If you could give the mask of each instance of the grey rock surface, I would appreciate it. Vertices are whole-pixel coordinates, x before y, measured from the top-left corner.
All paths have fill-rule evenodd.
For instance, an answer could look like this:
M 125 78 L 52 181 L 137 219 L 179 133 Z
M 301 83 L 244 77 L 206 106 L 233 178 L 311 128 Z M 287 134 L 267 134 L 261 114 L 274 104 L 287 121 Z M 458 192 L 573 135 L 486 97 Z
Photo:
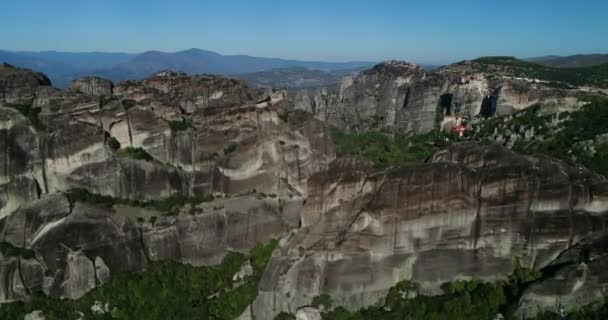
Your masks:
M 38 88 L 42 86 L 50 86 L 51 84 L 50 80 L 44 75 L 40 73 L 36 73 L 30 70 L 18 68 L 2 62 L 0 65 L 0 102 L 19 104 L 24 104 L 31 103 L 35 96 Z
M 440 119 L 444 116 L 448 118 L 454 114 L 465 117 L 473 118 L 485 112 L 492 114 L 505 115 L 524 109 L 537 103 L 552 104 L 564 107 L 576 106 L 576 97 L 583 94 L 577 90 L 557 89 L 544 84 L 531 82 L 527 79 L 518 79 L 485 72 L 471 64 L 457 64 L 431 71 L 426 71 L 416 65 L 399 61 L 388 61 L 353 76 L 346 76 L 337 89 L 325 88 L 299 91 L 294 99 L 296 109 L 313 113 L 319 118 L 343 129 L 359 131 L 374 128 L 389 128 L 404 132 L 426 133 L 438 127 L 436 116 L 441 111 Z
M 283 196 L 305 196 L 307 177 L 326 166 L 335 156 L 326 125 L 311 117 L 300 117 L 291 124 L 278 117 L 284 108 L 285 96 L 280 92 L 269 92 L 263 102 L 241 81 L 213 76 L 187 76 L 181 73 L 161 72 L 141 81 L 126 82 L 117 86 L 114 95 L 100 99 L 83 89 L 62 92 L 49 87 L 39 87 L 29 99 L 42 110 L 38 117 L 44 127 L 36 128 L 14 108 L 0 106 L 1 136 L 0 144 L 7 156 L 0 159 L 4 175 L 0 182 L 0 217 L 7 215 L 22 204 L 37 198 L 42 194 L 62 192 L 74 188 L 84 188 L 92 192 L 119 198 L 138 200 L 151 200 L 167 197 L 175 193 L 192 194 L 216 192 L 234 194 L 253 190 Z M 151 162 L 124 156 L 126 148 L 140 148 L 151 156 Z M 74 82 L 88 87 L 91 79 L 87 78 Z M 24 73 L 34 77 L 31 72 L 10 69 L 10 73 Z M 115 150 L 109 142 L 119 143 L 122 150 Z
M 68 89 L 69 90 L 82 93 L 87 95 L 100 96 L 111 95 L 113 90 L 114 84 L 109 80 L 104 79 L 97 77 L 85 77 L 72 81 Z
M 296 320 L 321 320 L 322 318 L 320 313 L 317 309 L 310 307 L 305 307 L 298 310 L 297 309 L 296 316 Z
M 3 99 L 0 106 L 0 147 L 4 152 L 0 162 L 0 241 L 33 251 L 36 258 L 4 257 L 0 258 L 0 302 L 23 299 L 32 292 L 41 291 L 54 296 L 77 298 L 118 272 L 143 270 L 148 262 L 169 259 L 197 265 L 218 264 L 229 249 L 246 253 L 257 244 L 299 226 L 299 211 L 306 197 L 308 177 L 328 164 L 336 156 L 327 125 L 312 117 L 304 115 L 282 117 L 286 96 L 280 91 L 255 92 L 238 80 L 206 75 L 190 77 L 182 73 L 161 72 L 141 81 L 124 82 L 112 90 L 112 84 L 102 79 L 86 78 L 75 81 L 70 91 L 60 91 L 49 86 L 43 77 L 27 70 L 4 66 L 0 71 Z M 70 203 L 63 193 L 78 187 L 95 194 L 136 201 L 158 200 L 177 194 L 188 196 L 213 193 L 216 199 L 212 202 L 185 206 L 176 216 L 167 216 L 164 212 L 127 205 L 119 205 L 109 208 L 80 202 Z M 22 100 L 42 110 L 37 116 L 42 126 L 37 126 L 11 105 Z M 147 160 L 129 155 L 130 150 L 140 150 L 150 156 Z
M 330 124 L 345 129 L 394 128 L 401 131 L 427 132 L 438 126 L 437 117 L 454 112 L 476 116 L 486 107 L 496 114 L 507 114 L 540 101 L 558 109 L 576 106 L 576 93 L 534 85 L 521 86 L 523 79 L 490 79 L 483 74 L 464 75 L 466 63 L 430 73 L 414 65 L 391 61 L 344 80 L 340 89 L 298 93 L 293 102 L 284 90 L 253 91 L 239 80 L 207 75 L 188 76 L 181 72 L 162 71 L 143 80 L 112 84 L 99 78 L 77 80 L 71 90 L 59 91 L 41 74 L 8 66 L 0 66 L 0 199 L 0 241 L 33 252 L 33 256 L 0 256 L 0 301 L 23 300 L 37 290 L 56 297 L 78 298 L 117 272 L 142 271 L 150 261 L 173 260 L 198 266 L 219 263 L 228 250 L 244 252 L 274 236 L 282 238 L 261 281 L 257 298 L 243 318 L 270 319 L 283 310 L 313 319 L 318 313 L 301 311 L 319 294 L 329 294 L 338 304 L 354 310 L 382 300 L 391 286 L 406 278 L 420 283 L 424 293 L 437 294 L 441 283 L 458 279 L 501 280 L 512 271 L 512 260 L 518 256 L 526 267 L 550 272 L 525 290 L 521 310 L 532 304 L 538 311 L 553 305 L 557 297 L 568 306 L 597 300 L 606 288 L 605 230 L 608 207 L 608 181 L 585 169 L 548 158 L 519 156 L 500 146 L 471 143 L 458 144 L 435 154 L 428 163 L 378 171 L 367 161 L 356 158 L 336 159 Z M 171 215 L 136 203 L 176 196 L 214 195 L 214 201 L 185 205 Z M 124 200 L 111 207 L 69 200 L 64 193 L 75 188 Z M 16 104 L 41 111 L 34 116 L 22 113 Z
M 607 218 L 608 198 L 606 179 L 579 167 L 572 167 L 556 160 L 519 156 L 500 146 L 463 143 L 437 153 L 430 163 L 376 172 L 369 163 L 354 158 L 338 160 L 331 165 L 329 170 L 313 176 L 309 182 L 309 195 L 301 215 L 302 227 L 282 240 L 261 281 L 260 292 L 253 306 L 255 318 L 270 319 L 282 311 L 294 313 L 299 306 L 309 305 L 313 297 L 328 293 L 337 304 L 355 310 L 375 303 L 385 297 L 388 289 L 399 281 L 407 279 L 420 283 L 423 293 L 434 294 L 441 292 L 439 286 L 446 281 L 475 278 L 490 281 L 505 279 L 512 270 L 512 260 L 518 256 L 526 267 L 537 269 L 549 268 L 558 258 L 589 237 L 603 234 Z M 600 271 L 602 259 L 586 267 L 596 284 L 582 291 L 568 290 L 571 301 L 591 301 L 587 296 L 601 297 L 601 287 L 608 285 Z M 556 291 L 549 289 L 545 300 L 529 294 L 531 299 L 545 307 L 548 300 L 554 302 Z M 561 272 L 575 272 L 580 266 L 574 265 Z M 576 282 L 576 277 L 565 277 L 565 281 Z

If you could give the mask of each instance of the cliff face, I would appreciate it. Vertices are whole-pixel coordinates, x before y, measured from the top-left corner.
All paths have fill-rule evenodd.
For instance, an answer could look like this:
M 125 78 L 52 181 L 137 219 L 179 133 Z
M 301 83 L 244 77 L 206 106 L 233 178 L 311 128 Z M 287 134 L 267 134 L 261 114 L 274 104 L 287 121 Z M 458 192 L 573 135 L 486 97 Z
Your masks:
M 0 101 L 11 103 L 28 103 L 34 98 L 36 89 L 40 86 L 50 86 L 51 84 L 50 80 L 44 75 L 40 73 L 36 73 L 29 70 L 17 68 L 2 62 L 0 66 Z
M 45 196 L 21 208 L 0 222 L 0 239 L 20 248 L 27 248 L 35 253 L 35 257 L 3 256 L 0 260 L 0 274 L 3 280 L 0 284 L 0 300 L 4 301 L 24 298 L 32 292 L 42 291 L 49 295 L 77 298 L 109 278 L 110 274 L 127 271 L 136 272 L 144 269 L 148 261 L 171 260 L 197 265 L 218 264 L 228 250 L 247 252 L 256 244 L 267 240 L 297 226 L 299 202 L 257 196 L 253 194 L 220 199 L 193 207 L 174 216 L 166 216 L 156 210 L 125 206 L 116 206 L 113 210 L 84 203 L 70 204 L 64 195 L 56 194 Z
M 236 80 L 207 76 L 188 77 L 183 74 L 162 73 L 140 82 L 129 82 L 115 87 L 116 95 L 99 97 L 72 91 L 64 93 L 46 85 L 38 87 L 32 100 L 32 108 L 40 108 L 40 127 L 36 128 L 6 100 L 1 113 L 4 151 L 1 208 L 2 215 L 6 215 L 23 203 L 36 198 L 41 194 L 61 192 L 73 188 L 85 188 L 94 193 L 135 200 L 151 200 L 166 197 L 177 192 L 188 195 L 200 193 L 223 193 L 234 194 L 253 190 L 284 196 L 305 196 L 307 176 L 321 168 L 334 157 L 332 141 L 320 131 L 306 128 L 323 128 L 324 124 L 311 117 L 301 117 L 292 127 L 279 117 L 285 95 L 281 92 L 269 92 L 258 95 Z M 125 156 L 127 148 L 140 148 L 151 156 L 148 162 Z M 87 92 L 103 92 L 104 87 L 99 89 L 88 87 Z M 321 136 L 311 145 L 319 131 Z
M 437 126 L 437 112 L 476 115 L 486 109 L 504 114 L 538 101 L 563 106 L 579 93 L 537 86 L 517 87 L 519 79 L 490 80 L 486 75 L 463 76 L 464 70 L 443 69 L 430 74 L 411 64 L 388 61 L 345 81 L 336 92 L 299 93 L 295 98 L 295 110 L 289 110 L 290 99 L 284 91 L 254 91 L 238 80 L 206 75 L 189 76 L 178 72 L 163 71 L 143 80 L 113 84 L 102 79 L 86 78 L 75 82 L 69 91 L 56 90 L 42 75 L 8 66 L 0 67 L 0 247 L 14 247 L 12 251 L 0 250 L 0 301 L 23 299 L 40 290 L 52 296 L 77 298 L 118 272 L 144 270 L 148 262 L 169 259 L 196 265 L 217 264 L 229 250 L 245 252 L 272 237 L 282 238 L 261 281 L 258 295 L 250 310 L 256 319 L 270 319 L 281 311 L 294 312 L 320 294 L 330 294 L 338 304 L 354 309 L 378 302 L 396 282 L 408 278 L 421 284 L 424 293 L 437 293 L 442 282 L 476 277 L 486 280 L 504 279 L 512 270 L 512 259 L 519 258 L 524 266 L 543 271 L 544 276 L 525 289 L 521 307 L 554 305 L 557 295 L 569 306 L 598 300 L 608 283 L 605 272 L 606 213 L 608 209 L 608 180 L 587 170 L 551 159 L 520 156 L 500 146 L 471 143 L 456 144 L 434 155 L 427 163 L 377 171 L 370 162 L 356 158 L 335 159 L 335 149 L 328 123 L 346 129 L 393 128 L 402 131 L 426 132 Z M 177 195 L 208 201 L 186 201 L 172 211 L 148 204 Z M 104 197 L 100 200 L 75 198 L 69 191 L 78 188 Z
M 295 98 L 295 108 L 316 114 L 319 118 L 341 128 L 367 128 L 374 126 L 398 128 L 407 131 L 426 132 L 433 128 L 439 93 L 443 84 L 440 79 L 427 79 L 427 75 L 420 67 L 406 63 L 394 61 L 378 65 L 353 77 L 346 77 L 335 92 L 324 88 L 314 92 L 300 91 Z
M 524 266 L 540 270 L 557 264 L 562 272 L 572 272 L 586 262 L 573 259 L 564 265 L 558 261 L 588 238 L 605 233 L 608 198 L 606 179 L 582 168 L 572 167 L 554 160 L 522 157 L 496 145 L 485 146 L 467 142 L 437 153 L 431 163 L 376 172 L 365 161 L 354 159 L 336 160 L 328 171 L 312 176 L 309 182 L 309 196 L 301 214 L 302 228 L 283 239 L 279 250 L 275 253 L 265 274 L 254 309 L 261 318 L 269 318 L 281 311 L 295 312 L 296 307 L 309 304 L 313 296 L 328 293 L 341 305 L 356 309 L 373 304 L 385 297 L 388 289 L 400 280 L 410 279 L 421 284 L 423 293 L 438 294 L 440 284 L 457 279 L 472 279 L 495 280 L 504 279 L 511 272 L 513 257 L 520 257 Z M 589 264 L 589 276 L 575 278 L 585 290 L 569 287 L 558 277 L 546 281 L 561 287 L 560 293 L 569 298 L 564 302 L 586 301 L 601 294 L 601 287 L 606 285 L 605 278 L 598 270 L 604 263 L 602 258 Z M 554 306 L 556 294 L 541 283 L 526 295 L 531 305 Z
M 456 113 L 463 116 L 472 118 L 481 114 L 488 115 L 505 115 L 538 103 L 566 106 L 576 106 L 576 97 L 582 93 L 574 89 L 558 89 L 531 79 L 508 77 L 497 73 L 480 70 L 479 66 L 466 63 L 448 66 L 434 71 L 425 71 L 419 67 L 405 62 L 392 61 L 382 63 L 357 75 L 344 78 L 338 88 L 334 90 L 323 88 L 315 90 L 301 90 L 295 97 L 295 108 L 316 114 L 318 118 L 344 129 L 365 130 L 372 128 L 389 128 L 404 132 L 426 133 L 438 127 L 436 115 L 440 112 L 448 116 Z
M 149 261 L 170 259 L 196 265 L 219 263 L 228 250 L 247 252 L 255 245 L 297 227 L 299 223 L 299 210 L 307 194 L 307 179 L 313 173 L 323 169 L 336 155 L 325 124 L 307 114 L 296 113 L 284 118 L 285 93 L 276 91 L 254 92 L 239 81 L 213 76 L 187 76 L 181 73 L 162 72 L 142 81 L 124 83 L 115 87 L 106 81 L 86 78 L 75 82 L 69 91 L 58 91 L 44 82 L 36 82 L 16 93 L 4 96 L 0 103 L 0 145 L 3 151 L 0 184 L 0 242 L 33 253 L 25 255 L 0 255 L 0 301 L 22 299 L 31 293 L 41 290 L 49 295 L 78 298 L 116 272 L 143 270 Z M 137 204 L 166 198 L 177 194 L 190 198 L 214 194 L 215 201 L 190 204 L 171 214 Z M 70 202 L 64 193 L 75 188 L 121 200 L 112 206 L 78 200 Z M 11 74 L 25 74 L 27 79 L 38 77 L 29 71 L 10 69 Z M 15 85 L 3 86 L 3 92 L 16 92 Z

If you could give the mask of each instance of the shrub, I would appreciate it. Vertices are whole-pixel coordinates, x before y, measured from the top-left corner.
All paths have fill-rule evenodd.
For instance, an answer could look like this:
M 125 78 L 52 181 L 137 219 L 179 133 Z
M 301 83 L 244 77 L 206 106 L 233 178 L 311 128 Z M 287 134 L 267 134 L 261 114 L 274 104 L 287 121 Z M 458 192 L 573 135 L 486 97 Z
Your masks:
M 545 66 L 530 62 L 519 60 L 513 57 L 482 57 L 472 61 L 477 64 L 480 70 L 490 70 L 489 66 L 500 69 L 518 77 L 522 77 L 535 78 L 547 81 L 546 85 L 559 88 L 570 88 L 570 85 L 580 86 L 585 85 L 590 85 L 602 87 L 607 87 L 608 85 L 605 81 L 608 76 L 608 64 L 587 67 L 569 68 L 558 68 Z
M 219 265 L 196 267 L 171 261 L 151 262 L 146 266 L 146 270 L 140 273 L 116 273 L 104 284 L 76 300 L 51 298 L 35 293 L 27 303 L 15 302 L 0 305 L 0 316 L 4 319 L 23 319 L 26 313 L 36 310 L 41 310 L 47 320 L 108 319 L 126 320 L 131 319 L 147 319 L 151 320 L 170 319 L 190 320 L 199 319 L 235 319 L 253 302 L 261 274 L 247 277 L 238 285 L 232 278 L 248 258 L 241 253 L 229 252 Z M 112 311 L 104 315 L 95 314 L 90 308 L 97 301 L 108 304 Z
M 109 137 L 107 141 L 109 147 L 113 150 L 118 150 L 121 148 L 121 144 L 120 143 L 116 138 L 112 137 Z
M 131 99 L 125 99 L 120 102 L 125 110 L 128 110 L 134 107 L 138 103 L 135 100 Z
M 276 316 L 273 320 L 294 320 L 296 319 L 294 315 L 288 313 L 282 312 Z
M 11 257 L 20 257 L 26 259 L 34 258 L 36 256 L 35 255 L 34 251 L 25 248 L 17 247 L 8 242 L 0 242 L 0 251 L 4 256 Z
M 78 202 L 86 203 L 99 206 L 108 209 L 110 209 L 116 204 L 117 200 L 110 196 L 106 196 L 92 193 L 86 189 L 80 188 L 74 188 L 66 191 L 66 196 L 69 202 L 73 205 Z
M 250 256 L 251 264 L 255 275 L 261 275 L 265 269 L 268 262 L 269 261 L 273 251 L 278 244 L 278 239 L 272 239 L 266 244 L 259 244 L 254 247 L 251 251 Z
M 225 156 L 229 156 L 231 154 L 235 152 L 238 146 L 237 144 L 232 142 L 232 143 L 229 144 L 225 146 L 223 151 Z
M 193 127 L 193 123 L 188 119 L 184 119 L 177 121 L 173 120 L 171 121 L 167 121 L 169 126 L 172 131 L 183 131 Z
M 312 300 L 311 305 L 317 309 L 321 306 L 323 306 L 325 310 L 329 310 L 331 309 L 333 305 L 333 301 L 331 297 L 327 294 L 321 294 L 323 295 L 315 296 Z
M 118 151 L 118 155 L 121 157 L 134 159 L 137 160 L 151 161 L 155 159 L 141 147 L 137 148 L 129 146 L 129 147 L 122 149 Z
M 411 162 L 421 162 L 427 159 L 435 152 L 439 149 L 438 141 L 447 139 L 451 141 L 457 139 L 452 135 L 447 135 L 436 132 L 418 135 L 411 135 L 396 133 L 392 134 L 378 131 L 371 131 L 360 133 L 347 132 L 335 128 L 333 134 L 336 147 L 336 155 L 339 157 L 350 155 L 355 155 L 363 157 L 373 162 L 380 169 L 395 165 L 399 165 Z
M 102 108 L 111 102 L 117 100 L 117 99 L 115 96 L 111 95 L 106 95 L 99 97 L 99 102 L 100 108 Z
M 45 128 L 43 124 L 38 117 L 41 112 L 41 107 L 34 107 L 30 104 L 9 104 L 6 106 L 13 108 L 17 110 L 27 118 L 30 125 L 36 129 L 41 130 Z
M 534 128 L 535 138 L 530 141 L 519 140 L 513 147 L 514 151 L 526 154 L 535 155 L 539 154 L 557 158 L 566 161 L 575 161 L 600 174 L 608 175 L 608 146 L 596 138 L 608 133 L 608 98 L 600 96 L 590 96 L 582 99 L 588 103 L 578 110 L 571 112 L 565 112 L 556 116 L 541 114 L 541 105 L 534 105 L 514 114 L 510 117 L 495 117 L 482 121 L 479 125 L 479 132 L 472 135 L 478 139 L 488 139 L 492 137 L 495 128 L 506 129 L 513 131 L 522 131 L 523 129 Z M 556 117 L 562 121 L 559 126 L 553 126 L 552 121 Z M 584 146 L 584 142 L 594 146 L 595 154 Z
M 211 201 L 215 198 L 210 194 L 200 193 L 190 197 L 177 193 L 169 197 L 163 199 L 147 201 L 141 201 L 126 199 L 114 198 L 110 196 L 106 196 L 92 193 L 86 189 L 78 188 L 67 190 L 66 195 L 69 201 L 72 205 L 78 202 L 87 203 L 108 209 L 112 209 L 114 205 L 121 204 L 130 206 L 156 209 L 166 215 L 176 215 L 185 204 L 190 204 L 194 205 Z

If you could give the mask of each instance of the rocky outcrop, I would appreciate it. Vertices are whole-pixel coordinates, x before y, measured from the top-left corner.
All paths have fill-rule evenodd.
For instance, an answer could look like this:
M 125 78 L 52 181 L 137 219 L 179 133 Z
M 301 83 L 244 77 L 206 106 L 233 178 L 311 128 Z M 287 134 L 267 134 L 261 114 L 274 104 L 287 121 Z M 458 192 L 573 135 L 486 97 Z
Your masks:
M 78 202 L 70 204 L 65 196 L 57 194 L 45 196 L 27 205 L 0 221 L 0 242 L 33 251 L 34 257 L 0 256 L 0 301 L 22 299 L 32 292 L 42 291 L 49 295 L 78 298 L 91 289 L 107 280 L 110 274 L 125 271 L 135 272 L 143 270 L 149 261 L 172 260 L 195 265 L 218 264 L 229 250 L 246 253 L 257 244 L 284 233 L 298 225 L 301 200 L 278 199 L 258 194 L 221 198 L 211 202 L 185 208 L 177 215 L 167 216 L 157 210 L 122 205 L 109 209 Z
M 598 236 L 592 236 L 572 246 L 546 267 L 544 277 L 530 285 L 525 291 L 519 302 L 518 313 L 524 317 L 532 317 L 541 311 L 548 309 L 558 313 L 561 309 L 568 310 L 603 300 L 608 289 L 608 276 L 606 272 L 608 268 L 608 257 L 607 252 L 608 238 L 605 233 Z
M 112 81 L 104 79 L 97 77 L 85 77 L 72 81 L 68 89 L 69 90 L 82 93 L 88 95 L 98 96 L 111 95 L 114 87 Z
M 325 168 L 336 155 L 326 124 L 310 116 L 295 113 L 289 116 L 284 111 L 285 93 L 280 91 L 255 92 L 238 80 L 212 76 L 188 76 L 182 73 L 162 72 L 142 81 L 122 83 L 110 94 L 104 80 L 87 78 L 75 81 L 71 90 L 61 91 L 42 84 L 14 93 L 21 98 L 12 101 L 28 101 L 30 108 L 40 108 L 33 118 L 11 103 L 0 106 L 0 147 L 5 151 L 0 159 L 0 242 L 34 254 L 0 257 L 0 301 L 23 299 L 33 292 L 41 291 L 53 296 L 78 298 L 117 272 L 143 270 L 149 261 L 173 260 L 196 265 L 217 264 L 229 250 L 247 252 L 256 244 L 285 233 L 299 225 L 299 211 L 307 194 L 307 179 L 314 173 Z M 212 202 L 186 206 L 176 215 L 136 206 L 116 205 L 111 208 L 79 201 L 70 203 L 64 193 L 75 188 L 85 189 L 92 193 L 125 200 L 146 201 L 164 199 L 176 194 L 187 196 L 214 194 L 217 198 Z M 10 72 L 36 78 L 35 73 L 11 68 Z
M 423 294 L 440 293 L 439 284 L 456 279 L 476 278 L 490 281 L 504 279 L 512 270 L 512 262 L 517 256 L 525 266 L 536 269 L 550 268 L 566 252 L 589 237 L 605 232 L 608 197 L 606 179 L 579 167 L 572 167 L 556 160 L 519 156 L 500 146 L 464 143 L 437 153 L 430 163 L 375 172 L 369 163 L 355 159 L 336 160 L 328 170 L 313 176 L 309 182 L 309 195 L 301 216 L 301 228 L 282 240 L 279 250 L 275 252 L 261 282 L 260 292 L 254 306 L 254 315 L 259 319 L 270 319 L 280 311 L 295 312 L 299 306 L 309 305 L 314 295 L 329 294 L 340 305 L 355 309 L 370 305 L 383 298 L 389 288 L 399 281 L 409 279 L 420 283 Z M 596 296 L 600 287 L 607 284 L 601 282 L 589 289 Z M 603 279 L 593 276 L 592 282 Z
M 295 98 L 295 108 L 315 114 L 321 119 L 341 128 L 351 129 L 375 127 L 387 127 L 396 128 L 406 131 L 426 132 L 433 129 L 438 95 L 441 90 L 442 83 L 433 79 L 428 79 L 426 73 L 420 67 L 403 62 L 391 61 L 376 66 L 353 77 L 348 77 L 343 80 L 336 92 L 323 88 L 311 93 L 306 91 L 299 92 Z
M 2 156 L 0 158 L 0 167 L 2 170 L 0 174 L 0 219 L 7 214 L 15 210 L 23 203 L 28 202 L 37 198 L 40 192 L 40 186 L 33 173 L 33 169 L 37 159 L 37 151 L 35 147 L 37 145 L 38 137 L 34 131 L 28 126 L 27 120 L 21 113 L 14 109 L 0 106 L 0 148 Z
M 3 62 L 0 66 L 0 102 L 19 104 L 24 104 L 31 103 L 35 96 L 37 89 L 42 86 L 50 86 L 51 82 L 47 77 L 40 73 L 36 73 L 30 70 L 17 68 Z
M 213 76 L 188 76 L 182 73 L 162 72 L 141 81 L 126 82 L 117 86 L 114 95 L 94 96 L 103 92 L 99 85 L 104 80 L 88 78 L 75 81 L 72 91 L 63 92 L 50 87 L 39 87 L 31 98 L 33 106 L 41 110 L 37 117 L 41 125 L 36 127 L 14 108 L 2 108 L 2 142 L 6 156 L 1 160 L 5 169 L 0 184 L 0 216 L 8 215 L 22 204 L 45 194 L 60 192 L 73 188 L 85 188 L 92 192 L 119 198 L 138 200 L 150 200 L 167 197 L 175 193 L 192 194 L 217 192 L 231 194 L 253 191 L 289 197 L 305 197 L 307 178 L 314 172 L 325 167 L 334 157 L 333 145 L 329 136 L 324 134 L 326 125 L 311 117 L 294 119 L 292 124 L 280 116 L 286 99 L 285 93 L 277 91 L 261 93 L 252 91 L 241 81 Z M 128 148 L 141 150 L 151 156 L 147 161 L 130 158 Z
M 479 115 L 503 115 L 512 113 L 538 103 L 556 105 L 575 106 L 577 101 L 576 97 L 583 94 L 577 90 L 557 89 L 546 84 L 525 79 L 502 76 L 497 72 L 486 72 L 477 65 L 470 62 L 452 65 L 433 71 L 426 71 L 419 67 L 405 62 L 390 61 L 378 64 L 373 68 L 343 79 L 339 87 L 335 90 L 324 88 L 311 91 L 302 90 L 295 96 L 295 108 L 316 114 L 318 118 L 327 121 L 340 128 L 354 130 L 366 130 L 372 128 L 389 128 L 404 132 L 424 133 L 437 128 L 442 116 L 451 116 L 455 114 L 462 117 L 473 118 Z
M 429 132 L 439 124 L 437 111 L 446 114 L 508 113 L 539 101 L 552 101 L 559 109 L 566 100 L 576 104 L 569 92 L 536 87 L 517 89 L 515 79 L 491 80 L 484 73 L 464 76 L 460 66 L 429 73 L 411 63 L 386 62 L 343 82 L 339 90 L 298 94 L 292 111 L 290 97 L 282 90 L 254 91 L 238 80 L 206 75 L 189 76 L 179 72 L 161 72 L 141 81 L 129 81 L 113 87 L 106 81 L 88 78 L 75 82 L 72 90 L 58 91 L 41 75 L 7 66 L 0 68 L 0 149 L 0 242 L 5 249 L 0 254 L 0 301 L 21 300 L 39 290 L 51 296 L 78 298 L 116 273 L 142 271 L 150 261 L 173 260 L 196 265 L 217 264 L 229 250 L 244 252 L 272 237 L 282 237 L 259 286 L 259 295 L 242 318 L 270 319 L 283 310 L 309 319 L 319 318 L 319 311 L 308 307 L 315 295 L 329 294 L 337 304 L 355 309 L 375 303 L 397 282 L 406 278 L 420 283 L 423 294 L 437 293 L 442 282 L 476 277 L 485 280 L 503 280 L 512 270 L 512 260 L 516 257 L 527 267 L 543 271 L 543 277 L 524 289 L 521 311 L 533 304 L 538 310 L 554 304 L 557 297 L 568 306 L 596 300 L 608 284 L 605 274 L 605 230 L 608 207 L 608 180 L 585 169 L 551 159 L 520 156 L 498 145 L 471 143 L 456 144 L 434 155 L 427 163 L 377 171 L 370 162 L 356 158 L 335 159 L 335 148 L 328 123 L 346 129 L 393 128 L 399 131 Z M 145 203 L 177 195 L 190 197 L 214 195 L 212 202 L 183 202 L 177 210 L 163 211 Z M 110 205 L 64 195 L 74 187 L 115 199 Z

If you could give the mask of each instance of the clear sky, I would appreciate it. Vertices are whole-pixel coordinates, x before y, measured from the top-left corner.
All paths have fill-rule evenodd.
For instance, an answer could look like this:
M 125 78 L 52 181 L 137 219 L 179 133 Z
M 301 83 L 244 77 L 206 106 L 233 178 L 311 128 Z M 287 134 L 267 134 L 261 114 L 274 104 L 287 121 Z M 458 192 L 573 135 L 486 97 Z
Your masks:
M 328 61 L 404 59 L 422 63 L 440 63 L 486 55 L 512 55 L 524 57 L 554 54 L 608 53 L 608 0 L 305 0 L 103 0 L 4 0 L 0 12 L 0 49 L 12 50 L 105 51 L 140 52 L 148 50 L 175 51 L 196 47 L 226 54 L 246 54 L 259 56 Z

